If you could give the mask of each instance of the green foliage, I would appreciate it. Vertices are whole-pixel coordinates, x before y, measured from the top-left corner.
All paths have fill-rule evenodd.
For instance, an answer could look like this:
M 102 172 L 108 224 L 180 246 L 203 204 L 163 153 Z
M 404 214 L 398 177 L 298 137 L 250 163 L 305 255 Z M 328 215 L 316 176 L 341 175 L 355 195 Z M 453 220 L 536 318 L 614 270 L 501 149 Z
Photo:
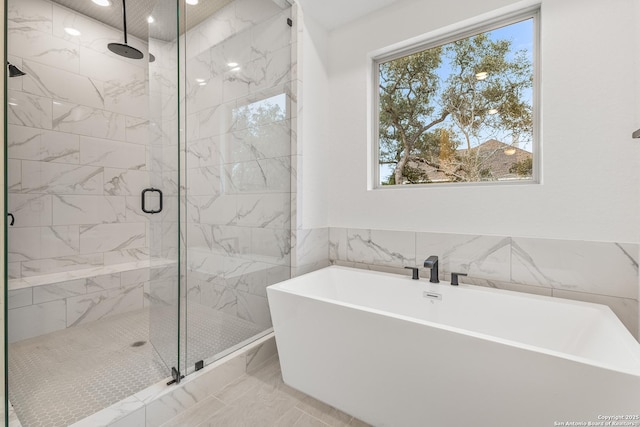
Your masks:
M 421 169 L 410 165 L 406 165 L 404 171 L 404 175 L 408 182 L 412 184 L 423 183 L 429 182 L 429 178 L 428 174 Z
M 520 176 L 526 176 L 524 177 L 532 176 L 533 164 L 533 158 L 527 158 L 515 163 L 510 167 L 509 172 L 511 173 L 515 173 Z
M 388 185 L 395 185 L 395 175 L 393 174 L 391 174 L 386 181 L 382 181 L 382 183 L 381 183 L 383 186 Z
M 459 142 L 453 140 L 452 132 L 444 128 L 440 128 L 423 133 L 417 140 L 414 146 L 412 156 L 433 164 L 438 163 L 438 161 L 455 157 L 457 147 L 459 146 Z

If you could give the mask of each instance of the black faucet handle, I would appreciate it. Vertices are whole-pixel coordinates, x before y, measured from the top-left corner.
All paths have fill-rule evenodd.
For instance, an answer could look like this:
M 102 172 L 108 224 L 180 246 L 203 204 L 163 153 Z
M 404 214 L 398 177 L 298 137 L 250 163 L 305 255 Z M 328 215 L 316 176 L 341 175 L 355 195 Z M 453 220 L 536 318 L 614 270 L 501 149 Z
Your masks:
M 407 269 L 411 269 L 412 271 L 412 279 L 415 280 L 419 280 L 419 268 L 417 267 L 406 266 L 403 268 Z
M 466 276 L 469 274 L 463 273 L 451 273 L 451 282 L 450 284 L 454 286 L 458 286 L 459 285 L 458 281 L 458 277 L 461 276 Z

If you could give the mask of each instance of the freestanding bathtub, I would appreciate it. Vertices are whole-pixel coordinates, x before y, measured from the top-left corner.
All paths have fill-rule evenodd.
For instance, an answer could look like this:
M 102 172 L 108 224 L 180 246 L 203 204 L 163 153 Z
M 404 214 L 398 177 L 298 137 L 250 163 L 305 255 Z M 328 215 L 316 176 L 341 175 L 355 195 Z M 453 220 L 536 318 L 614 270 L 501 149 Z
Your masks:
M 640 345 L 606 306 L 465 285 L 433 284 L 425 280 L 413 281 L 409 277 L 333 266 L 267 287 L 268 295 L 284 382 L 301 391 L 375 426 L 402 427 L 436 427 L 459 426 L 488 427 L 584 425 L 615 425 L 640 426 Z

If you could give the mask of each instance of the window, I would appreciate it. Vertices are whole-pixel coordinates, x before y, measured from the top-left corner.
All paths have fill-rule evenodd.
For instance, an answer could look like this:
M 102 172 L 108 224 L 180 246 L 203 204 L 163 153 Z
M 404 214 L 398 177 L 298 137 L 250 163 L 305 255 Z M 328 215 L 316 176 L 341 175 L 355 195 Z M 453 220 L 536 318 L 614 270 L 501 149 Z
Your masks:
M 535 71 L 537 11 L 478 27 L 472 33 L 460 34 L 374 60 L 374 74 L 376 78 L 375 139 L 377 168 L 376 187 L 413 184 L 490 182 L 537 182 L 536 117 L 534 106 L 536 87 Z

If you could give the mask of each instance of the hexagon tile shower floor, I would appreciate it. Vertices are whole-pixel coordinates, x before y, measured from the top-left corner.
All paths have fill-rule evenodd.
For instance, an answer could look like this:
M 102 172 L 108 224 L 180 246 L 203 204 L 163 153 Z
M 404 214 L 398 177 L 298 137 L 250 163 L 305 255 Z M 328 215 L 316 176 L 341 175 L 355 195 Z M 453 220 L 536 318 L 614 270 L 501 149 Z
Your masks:
M 149 341 L 149 310 L 145 309 L 101 319 L 97 321 L 14 343 L 9 345 L 9 394 L 10 400 L 23 426 L 36 427 L 63 427 L 80 420 L 145 388 L 168 377 L 169 372 Z M 229 347 L 231 341 L 236 343 L 256 335 L 261 329 L 252 323 L 224 313 L 201 306 L 189 314 L 189 337 L 191 344 L 188 349 L 187 360 L 195 362 L 204 355 L 215 355 Z

